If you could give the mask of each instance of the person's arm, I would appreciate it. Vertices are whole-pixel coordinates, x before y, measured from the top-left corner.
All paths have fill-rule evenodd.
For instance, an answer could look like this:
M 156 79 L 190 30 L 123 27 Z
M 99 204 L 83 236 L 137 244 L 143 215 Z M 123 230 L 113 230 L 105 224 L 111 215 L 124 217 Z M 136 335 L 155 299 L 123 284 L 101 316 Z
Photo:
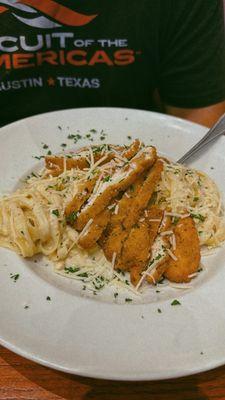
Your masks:
M 206 107 L 200 108 L 180 108 L 172 106 L 166 105 L 165 108 L 166 113 L 175 116 L 182 118 L 210 127 L 219 119 L 219 117 L 225 113 L 225 101 L 224 101 L 214 105 Z
M 225 111 L 225 43 L 223 9 L 223 0 L 170 0 L 170 11 L 161 33 L 160 50 L 160 69 L 159 76 L 158 93 L 164 112 L 202 124 L 210 127 Z

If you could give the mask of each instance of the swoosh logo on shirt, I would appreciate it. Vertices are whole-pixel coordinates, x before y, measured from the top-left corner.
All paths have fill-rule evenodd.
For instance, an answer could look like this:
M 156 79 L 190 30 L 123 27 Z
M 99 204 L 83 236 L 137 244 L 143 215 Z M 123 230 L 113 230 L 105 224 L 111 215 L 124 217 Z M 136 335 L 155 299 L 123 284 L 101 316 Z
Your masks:
M 89 23 L 98 16 L 97 14 L 91 15 L 86 15 L 72 10 L 67 7 L 57 3 L 55 0 L 0 0 L 0 14 L 5 12 L 11 10 L 13 15 L 22 22 L 30 26 L 38 27 L 43 28 L 51 28 L 58 27 L 63 25 L 76 27 L 85 25 Z M 28 14 L 28 18 L 26 17 L 21 17 L 18 13 L 19 9 Z M 31 18 L 31 14 L 35 13 L 39 15 L 35 18 Z M 40 13 L 42 14 L 40 17 Z M 47 18 L 50 17 L 51 19 Z

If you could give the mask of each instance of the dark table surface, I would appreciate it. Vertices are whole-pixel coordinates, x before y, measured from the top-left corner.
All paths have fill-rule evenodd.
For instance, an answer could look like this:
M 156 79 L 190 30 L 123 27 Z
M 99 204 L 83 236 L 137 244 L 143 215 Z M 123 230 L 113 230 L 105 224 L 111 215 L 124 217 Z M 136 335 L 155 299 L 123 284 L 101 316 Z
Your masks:
M 123 399 L 130 400 L 144 400 L 148 399 L 159 400 L 181 400 L 225 399 L 225 366 L 215 369 L 211 371 L 183 378 L 170 380 L 146 382 L 121 382 L 84 378 L 63 373 L 44 367 L 23 358 L 0 346 L 0 399 L 9 400 L 19 399 L 24 400 L 45 400 L 71 399 L 78 400 L 82 399 L 107 400 L 119 400 Z

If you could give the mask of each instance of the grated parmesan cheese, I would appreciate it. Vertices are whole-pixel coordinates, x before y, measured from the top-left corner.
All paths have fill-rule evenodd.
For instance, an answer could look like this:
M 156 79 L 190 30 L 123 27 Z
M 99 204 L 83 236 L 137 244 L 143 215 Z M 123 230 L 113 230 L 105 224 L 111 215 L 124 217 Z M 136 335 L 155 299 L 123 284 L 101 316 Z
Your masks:
M 114 214 L 117 215 L 119 210 L 119 206 L 118 203 L 115 207 L 115 209 Z
M 170 257 L 175 261 L 179 260 L 178 259 L 172 252 L 171 250 L 167 248 L 168 249 L 166 249 Z
M 84 227 L 80 234 L 79 233 L 78 239 L 80 239 L 80 237 L 85 236 L 86 233 L 88 232 L 89 228 L 93 222 L 93 219 L 90 219 Z
M 114 251 L 112 258 L 112 262 L 111 266 L 112 264 L 112 268 L 113 270 L 115 266 L 116 256 L 117 258 L 117 253 L 115 252 Z
M 163 236 L 173 235 L 173 231 L 172 230 L 168 230 L 168 231 L 161 232 L 160 235 Z
M 92 169 L 95 163 L 94 162 L 94 158 L 93 151 L 91 146 L 87 147 L 89 148 L 90 158 L 90 166 Z

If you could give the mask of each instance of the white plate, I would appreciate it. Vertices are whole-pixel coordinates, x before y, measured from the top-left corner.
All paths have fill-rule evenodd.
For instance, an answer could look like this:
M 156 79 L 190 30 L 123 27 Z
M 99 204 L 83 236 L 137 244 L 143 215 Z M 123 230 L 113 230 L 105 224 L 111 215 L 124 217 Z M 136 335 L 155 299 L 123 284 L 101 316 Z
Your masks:
M 171 289 L 155 294 L 155 288 L 150 289 L 151 295 L 140 304 L 115 304 L 112 295 L 107 297 L 96 296 L 92 299 L 81 296 L 74 281 L 56 275 L 40 261 L 38 263 L 25 261 L 13 253 L 0 248 L 0 343 L 15 352 L 44 365 L 64 371 L 85 376 L 123 380 L 146 380 L 161 379 L 182 376 L 210 369 L 225 363 L 225 249 L 221 248 L 213 255 L 204 260 L 207 268 L 189 291 Z M 1 194 L 15 189 L 20 179 L 40 164 L 32 156 L 44 154 L 43 143 L 47 143 L 53 152 L 59 152 L 61 143 L 66 143 L 73 148 L 73 141 L 67 139 L 68 134 L 80 132 L 85 134 L 91 129 L 107 132 L 107 143 L 128 143 L 127 135 L 141 138 L 146 144 L 155 144 L 160 152 L 177 159 L 195 143 L 207 131 L 203 127 L 174 118 L 154 113 L 126 109 L 92 108 L 61 111 L 40 115 L 14 123 L 1 129 L 0 134 L 0 182 Z M 225 164 L 225 139 L 221 138 L 203 154 L 194 161 L 192 165 L 206 172 L 215 179 L 222 191 L 225 190 L 224 176 Z M 171 306 L 171 301 L 176 298 L 180 300 L 181 306 Z M 21 274 L 16 283 L 9 274 Z M 78 146 L 89 143 L 87 139 L 79 142 Z M 91 135 L 99 139 L 99 133 Z M 51 297 L 51 301 L 46 300 L 47 295 Z M 29 305 L 28 310 L 23 307 Z M 158 307 L 162 312 L 158 313 Z

